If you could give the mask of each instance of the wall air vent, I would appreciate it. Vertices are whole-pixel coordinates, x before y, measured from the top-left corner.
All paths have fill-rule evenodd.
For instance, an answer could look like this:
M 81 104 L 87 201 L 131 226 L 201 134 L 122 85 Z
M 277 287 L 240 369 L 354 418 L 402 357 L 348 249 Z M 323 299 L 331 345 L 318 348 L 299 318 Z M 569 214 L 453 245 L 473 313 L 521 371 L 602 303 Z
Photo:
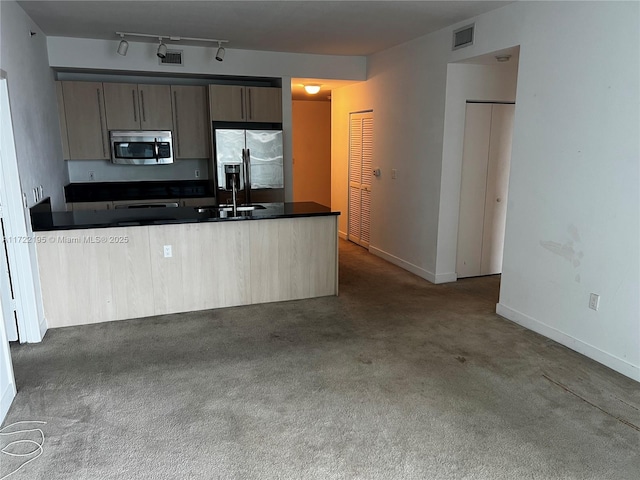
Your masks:
M 453 46 L 452 50 L 454 50 L 468 46 L 473 44 L 474 40 L 474 30 L 475 24 L 470 24 L 453 31 Z
M 164 65 L 183 66 L 183 50 L 167 50 L 165 58 L 159 58 L 159 65 Z

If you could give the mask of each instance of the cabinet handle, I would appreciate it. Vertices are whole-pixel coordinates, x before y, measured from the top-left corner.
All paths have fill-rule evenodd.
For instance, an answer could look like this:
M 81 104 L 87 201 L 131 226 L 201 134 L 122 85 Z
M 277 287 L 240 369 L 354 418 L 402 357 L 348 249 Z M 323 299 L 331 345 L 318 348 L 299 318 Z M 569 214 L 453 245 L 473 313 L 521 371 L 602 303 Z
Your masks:
M 135 90 L 132 90 L 132 96 L 133 114 L 134 122 L 138 123 L 137 122 L 137 112 L 136 114 L 137 107 L 136 103 Z
M 142 121 L 145 122 L 146 122 L 146 112 L 144 100 L 144 95 L 142 90 L 138 93 L 140 94 L 142 110 Z
M 100 89 L 97 89 L 97 98 L 99 115 L 100 123 L 100 133 L 102 144 L 103 155 L 107 157 L 107 155 L 105 147 L 104 130 L 103 115 L 101 104 L 101 98 Z
M 241 117 L 243 120 L 245 116 L 244 97 L 244 88 L 242 88 L 240 92 L 241 94 Z
M 176 140 L 176 144 L 178 155 L 182 154 L 181 153 L 180 146 L 180 141 L 179 118 L 178 107 L 177 96 L 177 92 L 175 91 L 173 92 L 174 98 L 174 114 L 175 120 Z
M 248 111 L 249 119 L 252 119 L 252 108 L 251 93 L 251 89 L 249 88 L 247 88 L 248 98 Z

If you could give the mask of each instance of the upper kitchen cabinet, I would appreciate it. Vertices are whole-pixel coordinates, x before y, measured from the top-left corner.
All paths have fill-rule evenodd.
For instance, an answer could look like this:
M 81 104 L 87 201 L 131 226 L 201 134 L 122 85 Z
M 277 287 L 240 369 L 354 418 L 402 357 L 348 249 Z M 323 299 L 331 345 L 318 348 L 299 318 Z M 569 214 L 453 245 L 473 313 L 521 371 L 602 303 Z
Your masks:
M 209 85 L 210 114 L 212 121 L 233 121 L 278 123 L 282 122 L 282 104 L 281 89 L 274 87 L 252 87 L 221 85 Z
M 207 97 L 206 86 L 180 86 L 172 85 L 171 90 L 171 96 L 173 104 L 173 117 L 174 151 L 176 158 L 181 159 L 209 158 L 210 143 L 209 138 L 209 124 L 207 108 Z
M 153 85 L 110 83 L 104 83 L 104 90 L 107 126 L 109 130 L 173 130 L 173 124 L 170 87 L 166 85 Z
M 109 149 L 105 113 L 103 83 L 94 82 L 62 81 L 58 83 L 58 93 L 61 128 L 63 139 L 65 159 L 74 160 L 109 159 Z

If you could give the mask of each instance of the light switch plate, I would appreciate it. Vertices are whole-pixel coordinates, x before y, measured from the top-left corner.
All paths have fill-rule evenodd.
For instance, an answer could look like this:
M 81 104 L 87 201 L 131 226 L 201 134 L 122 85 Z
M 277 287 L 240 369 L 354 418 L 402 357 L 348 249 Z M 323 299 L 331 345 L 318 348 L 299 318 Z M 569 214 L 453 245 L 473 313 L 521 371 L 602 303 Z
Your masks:
M 172 256 L 172 245 L 164 245 L 164 257 L 167 258 L 171 258 Z
M 596 311 L 599 309 L 599 305 L 600 297 L 598 294 L 592 293 L 590 294 L 589 307 L 590 308 Z

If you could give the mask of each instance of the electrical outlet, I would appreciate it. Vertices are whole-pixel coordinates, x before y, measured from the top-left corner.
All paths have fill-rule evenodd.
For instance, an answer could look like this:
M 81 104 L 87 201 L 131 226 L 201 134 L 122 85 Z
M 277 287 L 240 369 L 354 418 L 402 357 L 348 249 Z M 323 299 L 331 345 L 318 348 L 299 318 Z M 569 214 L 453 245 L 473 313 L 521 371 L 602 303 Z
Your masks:
M 90 171 L 89 170 L 88 175 L 90 181 L 94 181 L 95 179 L 95 173 L 94 171 Z
M 393 168 L 395 169 L 391 169 L 391 177 L 392 179 L 396 179 L 397 177 L 397 169 Z
M 595 310 L 596 312 L 599 308 L 600 297 L 598 294 L 592 293 L 590 295 L 589 304 L 589 308 Z
M 164 245 L 163 250 L 164 248 L 164 257 L 167 258 L 171 258 L 172 256 L 172 245 Z
M 198 169 L 196 169 L 194 173 L 195 174 L 195 178 L 200 178 L 200 170 Z

